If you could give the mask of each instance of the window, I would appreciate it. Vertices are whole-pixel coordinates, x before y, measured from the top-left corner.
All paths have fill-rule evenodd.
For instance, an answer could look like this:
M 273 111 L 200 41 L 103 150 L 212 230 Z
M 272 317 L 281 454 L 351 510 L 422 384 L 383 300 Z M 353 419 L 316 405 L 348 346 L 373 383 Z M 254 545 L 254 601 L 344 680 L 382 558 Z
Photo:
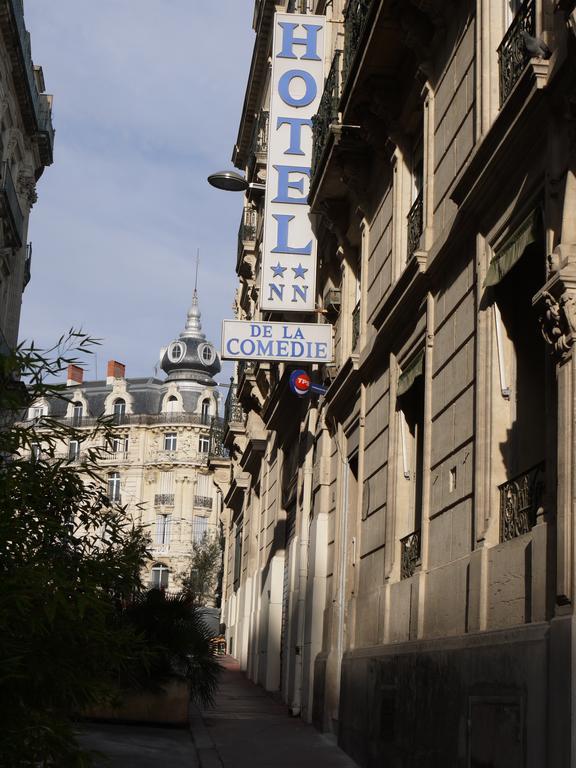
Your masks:
M 118 424 L 123 422 L 126 411 L 126 403 L 124 399 L 120 398 L 114 401 L 113 408 L 114 423 Z
M 108 494 L 110 501 L 115 502 L 120 502 L 120 474 L 117 472 L 113 472 L 108 475 Z
M 173 506 L 175 497 L 174 490 L 174 472 L 160 472 L 160 493 L 155 493 L 155 505 L 166 505 Z
M 186 350 L 185 345 L 179 342 L 173 342 L 168 349 L 168 356 L 169 360 L 173 363 L 177 363 L 181 362 L 185 355 Z
M 201 419 L 204 424 L 208 423 L 210 418 L 210 399 L 203 399 L 201 406 Z
M 208 366 L 215 362 L 216 357 L 216 353 L 214 348 L 210 344 L 204 343 L 199 345 L 198 349 L 198 353 L 201 361 L 205 366 Z
M 166 471 L 160 473 L 160 490 L 162 494 L 170 494 L 174 493 L 174 472 L 164 472 Z
M 170 414 L 177 412 L 178 406 L 178 401 L 177 397 L 171 395 L 166 402 L 166 406 L 165 411 Z
M 498 371 L 500 387 L 492 403 L 492 433 L 494 444 L 492 455 L 493 484 L 498 487 L 500 499 L 500 540 L 505 541 L 528 532 L 535 524 L 545 501 L 543 494 L 546 472 L 546 447 L 552 444 L 556 407 L 554 390 L 550 385 L 555 376 L 532 302 L 533 297 L 546 281 L 546 246 L 540 214 L 538 210 L 522 223 L 495 253 L 485 282 L 493 300 L 493 328 L 494 364 Z
M 194 498 L 194 503 L 195 507 L 211 509 L 212 507 L 213 484 L 211 476 L 206 474 L 198 474 L 197 477 L 196 492 Z
M 79 459 L 80 451 L 80 444 L 78 440 L 70 440 L 68 448 L 68 461 L 76 461 Z
M 420 240 L 423 230 L 423 203 L 424 167 L 422 141 L 421 137 L 423 128 L 418 133 L 418 138 L 412 152 L 411 177 L 411 198 L 410 202 L 411 206 L 407 218 L 407 260 L 410 260 L 416 250 L 419 248 Z
M 398 490 L 398 508 L 404 510 L 404 518 L 400 521 L 401 541 L 401 578 L 407 578 L 413 575 L 420 560 L 420 534 L 422 517 L 424 436 L 424 352 L 422 349 L 404 368 L 398 382 L 397 397 L 400 439 L 401 464 L 402 473 Z
M 112 437 L 111 444 L 111 452 L 115 454 L 122 453 L 126 453 L 128 450 L 128 437 L 117 437 Z
M 234 566 L 233 587 L 234 591 L 237 591 L 240 585 L 240 580 L 242 567 L 243 529 L 242 520 L 239 520 L 235 527 L 234 542 Z
M 34 420 L 38 420 L 47 415 L 47 408 L 44 404 L 39 406 L 35 406 L 30 409 L 30 418 Z
M 505 0 L 505 29 L 508 29 L 512 23 L 513 20 L 519 10 L 523 0 Z
M 177 433 L 172 432 L 164 434 L 164 451 L 175 451 L 177 447 Z
M 208 453 L 210 448 L 210 441 L 208 437 L 204 436 L 199 436 L 199 442 L 198 449 L 199 453 Z
M 161 563 L 160 563 L 153 566 L 152 571 L 151 587 L 157 589 L 164 590 L 168 587 L 169 579 L 169 570 L 167 566 Z
M 81 424 L 83 415 L 83 404 L 80 402 L 74 402 L 72 410 L 72 420 L 74 426 L 78 426 Z
M 172 516 L 168 514 L 161 514 L 156 516 L 156 546 L 165 547 L 169 546 L 170 540 Z
M 206 517 L 196 515 L 193 517 L 192 532 L 192 540 L 195 544 L 201 542 L 207 533 L 208 525 L 208 518 Z

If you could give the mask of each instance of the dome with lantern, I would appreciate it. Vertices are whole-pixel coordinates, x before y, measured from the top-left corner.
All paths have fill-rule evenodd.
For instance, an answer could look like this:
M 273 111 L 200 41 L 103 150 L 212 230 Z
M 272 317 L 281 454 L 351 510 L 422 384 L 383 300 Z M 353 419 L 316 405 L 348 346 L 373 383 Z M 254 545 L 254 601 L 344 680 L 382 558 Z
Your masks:
M 190 381 L 209 386 L 215 386 L 214 376 L 221 371 L 221 362 L 217 351 L 213 344 L 207 340 L 202 330 L 197 290 L 194 289 L 192 304 L 188 313 L 185 327 L 177 339 L 168 344 L 161 357 L 160 366 L 167 375 L 166 381 Z

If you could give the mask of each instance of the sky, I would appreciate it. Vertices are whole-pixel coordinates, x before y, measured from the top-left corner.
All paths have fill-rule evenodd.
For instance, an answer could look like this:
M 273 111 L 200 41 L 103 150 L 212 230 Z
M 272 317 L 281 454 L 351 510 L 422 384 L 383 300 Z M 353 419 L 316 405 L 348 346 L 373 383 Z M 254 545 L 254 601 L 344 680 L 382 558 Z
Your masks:
M 242 207 L 242 195 L 215 190 L 205 182 L 209 172 L 233 167 L 230 159 L 238 129 L 254 39 L 252 27 L 253 0 L 25 0 L 25 20 L 31 34 L 33 62 L 42 66 L 48 93 L 54 94 L 53 121 L 56 131 L 54 161 L 38 182 L 38 200 L 31 213 L 28 239 L 33 243 L 32 279 L 24 294 L 19 338 L 47 348 L 71 327 L 80 328 L 103 341 L 87 367 L 87 378 L 104 377 L 107 359 L 126 363 L 128 377 L 153 375 L 160 351 L 182 330 L 193 293 L 196 250 L 200 250 L 199 291 L 203 330 L 219 349 L 221 320 L 233 316 L 237 235 Z M 226 363 L 219 380 L 228 379 L 231 366 Z

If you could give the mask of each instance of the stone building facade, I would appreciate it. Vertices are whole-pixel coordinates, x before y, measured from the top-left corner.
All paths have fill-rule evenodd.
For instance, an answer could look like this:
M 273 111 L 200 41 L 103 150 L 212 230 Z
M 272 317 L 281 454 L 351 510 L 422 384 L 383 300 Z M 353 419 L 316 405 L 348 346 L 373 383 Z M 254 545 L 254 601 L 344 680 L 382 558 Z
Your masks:
M 225 499 L 228 533 L 224 612 L 229 645 L 252 679 L 281 694 L 293 712 L 338 735 L 339 743 L 362 766 L 575 766 L 576 750 L 570 727 L 576 709 L 574 667 L 574 533 L 576 265 L 575 87 L 576 11 L 569 0 L 341 0 L 294 3 L 258 1 L 253 15 L 256 39 L 234 160 L 251 181 L 264 181 L 272 19 L 275 10 L 326 14 L 329 33 L 324 94 L 313 127 L 314 150 L 308 200 L 315 218 L 319 275 L 316 320 L 334 325 L 335 362 L 311 373 L 328 387 L 325 397 L 298 399 L 288 390 L 289 365 L 246 361 L 238 366 L 235 389 L 229 394 L 226 442 L 234 456 L 232 482 Z M 247 191 L 239 236 L 237 317 L 259 319 L 259 259 L 263 206 L 257 187 Z
M 150 533 L 152 559 L 144 578 L 146 585 L 174 592 L 180 591 L 183 577 L 189 575 L 194 542 L 202 542 L 204 535 L 220 540 L 221 482 L 228 482 L 229 466 L 222 443 L 223 422 L 219 414 L 219 394 L 213 377 L 220 371 L 220 361 L 216 350 L 202 332 L 198 300 L 195 293 L 184 331 L 162 351 L 160 364 L 167 378 L 126 378 L 124 365 L 115 361 L 108 362 L 106 380 L 85 382 L 82 367 L 69 365 L 66 398 L 35 402 L 28 413 L 28 419 L 52 418 L 73 426 L 78 437 L 55 447 L 55 458 L 81 465 L 86 452 L 99 447 L 97 464 L 110 499 L 124 506 L 127 514 Z M 94 426 L 101 416 L 112 423 L 112 443 L 100 432 L 94 433 Z M 34 450 L 42 451 L 41 442 Z
M 17 344 L 23 290 L 31 278 L 32 245 L 27 242 L 28 222 L 31 209 L 37 198 L 36 185 L 46 166 L 51 165 L 53 158 L 54 131 L 51 118 L 52 96 L 46 94 L 42 69 L 32 62 L 30 38 L 24 22 L 23 0 L 1 0 L 0 9 L 0 351 L 12 348 Z

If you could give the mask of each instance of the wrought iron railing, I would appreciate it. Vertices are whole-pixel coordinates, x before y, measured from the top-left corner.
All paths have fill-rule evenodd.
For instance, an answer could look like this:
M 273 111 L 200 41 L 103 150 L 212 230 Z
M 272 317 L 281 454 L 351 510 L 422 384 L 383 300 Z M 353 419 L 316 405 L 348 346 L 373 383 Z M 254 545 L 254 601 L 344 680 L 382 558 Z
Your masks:
M 311 166 L 311 175 L 313 176 L 329 139 L 330 127 L 338 118 L 338 107 L 340 96 L 340 70 L 341 50 L 336 50 L 334 56 L 331 67 L 325 83 L 324 90 L 319 105 L 317 113 L 312 119 L 313 144 Z
M 535 0 L 524 0 L 506 33 L 498 49 L 500 89 L 500 105 L 505 102 L 531 57 L 527 50 L 522 32 L 527 32 L 531 37 L 535 36 L 536 15 Z
M 246 242 L 253 242 L 256 240 L 257 222 L 257 211 L 251 208 L 245 208 L 242 215 L 238 232 L 238 236 L 237 253 L 238 261 L 240 261 Z
M 2 165 L 2 174 L 0 190 L 2 194 L 2 201 L 6 215 L 10 222 L 10 228 L 8 244 L 12 247 L 18 247 L 22 246 L 24 235 L 24 217 L 20 206 L 9 163 L 6 160 Z
M 257 211 L 252 208 L 246 207 L 243 212 L 239 230 L 239 238 L 243 241 L 254 241 L 256 237 L 257 223 Z
M 369 10 L 374 0 L 349 0 L 345 15 L 344 57 L 343 61 L 342 82 L 345 84 L 350 73 L 351 68 L 357 53 L 364 30 Z
M 224 419 L 227 426 L 232 423 L 243 424 L 245 420 L 245 415 L 244 410 L 237 396 L 237 384 L 232 382 L 225 402 Z
M 545 485 L 545 464 L 542 462 L 524 473 L 506 482 L 499 486 L 500 498 L 500 540 L 504 542 L 529 532 L 536 522 L 538 511 L 542 507 Z
M 155 494 L 154 501 L 155 506 L 161 506 L 159 505 L 170 506 L 174 506 L 174 502 L 175 494 L 173 493 L 168 494 L 164 493 L 165 494 Z
M 421 532 L 419 529 L 400 540 L 401 552 L 401 562 L 400 560 L 401 579 L 405 579 L 411 577 L 415 572 L 421 561 Z
M 423 230 L 423 192 L 420 191 L 407 216 L 407 259 L 410 259 L 418 248 Z
M 102 421 L 105 423 L 117 426 L 144 425 L 167 424 L 197 424 L 209 426 L 213 420 L 222 421 L 219 417 L 210 417 L 207 419 L 205 415 L 196 413 L 184 413 L 180 412 L 174 413 L 166 412 L 158 414 L 110 414 L 99 417 L 84 416 L 80 419 L 68 418 L 59 418 L 58 422 L 68 426 L 81 427 L 88 427 L 95 426 Z
M 251 152 L 255 155 L 263 154 L 267 151 L 268 139 L 268 132 L 269 112 L 266 110 L 261 110 L 255 125 L 252 141 Z
M 224 443 L 225 426 L 221 419 L 213 420 L 210 431 L 210 435 L 209 456 L 216 458 L 229 458 L 229 453 Z
M 194 495 L 194 506 L 200 508 L 212 508 L 212 497 L 208 497 L 199 495 Z
M 26 254 L 25 258 L 24 267 L 23 286 L 22 290 L 24 290 L 29 283 L 31 278 L 31 271 L 32 249 L 32 245 L 30 242 L 26 247 Z
M 352 352 L 356 349 L 360 336 L 360 302 L 359 300 L 353 311 L 352 316 Z

